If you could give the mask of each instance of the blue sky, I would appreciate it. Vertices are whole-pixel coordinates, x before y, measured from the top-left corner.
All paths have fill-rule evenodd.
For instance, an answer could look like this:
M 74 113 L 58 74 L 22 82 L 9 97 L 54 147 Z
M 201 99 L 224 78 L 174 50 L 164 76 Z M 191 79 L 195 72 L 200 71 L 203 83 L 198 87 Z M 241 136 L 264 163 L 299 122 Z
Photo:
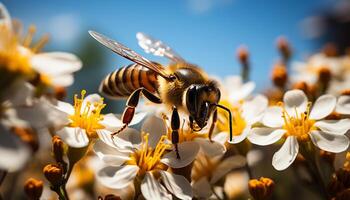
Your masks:
M 38 0 L 34 1 L 20 0 L 7 0 L 3 1 L 14 18 L 19 18 L 25 24 L 35 23 L 41 32 L 50 32 L 52 37 L 50 49 L 73 50 L 78 46 L 79 38 L 90 29 L 94 29 L 120 41 L 143 55 L 145 55 L 137 45 L 135 37 L 136 32 L 141 31 L 149 34 L 164 41 L 171 46 L 181 55 L 189 61 L 200 65 L 209 73 L 221 76 L 239 73 L 239 65 L 235 58 L 235 52 L 237 47 L 242 44 L 248 46 L 252 56 L 252 79 L 260 85 L 268 83 L 269 71 L 278 55 L 274 46 L 276 37 L 284 34 L 291 42 L 298 58 L 313 50 L 313 43 L 303 37 L 300 24 L 304 18 L 313 14 L 331 3 L 331 0 L 264 0 L 183 0 L 175 1 L 165 0 L 143 1 L 132 0 L 126 1 L 90 1 L 78 0 L 70 1 L 66 0 L 56 1 Z M 129 62 L 110 53 L 111 70 L 115 60 L 119 59 L 121 63 L 125 64 Z M 158 59 L 147 54 L 147 58 Z

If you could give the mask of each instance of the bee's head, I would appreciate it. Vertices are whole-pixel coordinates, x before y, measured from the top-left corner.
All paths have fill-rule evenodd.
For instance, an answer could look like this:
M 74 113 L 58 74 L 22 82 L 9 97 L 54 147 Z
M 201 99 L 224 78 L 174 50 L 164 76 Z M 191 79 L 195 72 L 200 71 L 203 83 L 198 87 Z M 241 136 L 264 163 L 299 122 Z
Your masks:
M 194 84 L 189 87 L 186 92 L 186 105 L 190 115 L 190 122 L 194 121 L 200 129 L 201 129 L 206 126 L 208 120 L 212 113 L 216 108 L 216 103 L 217 105 L 220 99 L 220 91 L 214 82 L 210 82 L 209 84 Z

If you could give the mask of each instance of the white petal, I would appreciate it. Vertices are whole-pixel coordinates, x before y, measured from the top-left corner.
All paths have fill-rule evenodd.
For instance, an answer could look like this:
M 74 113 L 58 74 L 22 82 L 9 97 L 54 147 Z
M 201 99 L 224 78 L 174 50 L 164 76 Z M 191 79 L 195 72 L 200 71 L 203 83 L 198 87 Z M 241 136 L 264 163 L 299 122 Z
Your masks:
M 318 120 L 323 118 L 327 116 L 332 113 L 336 105 L 336 99 L 334 96 L 327 94 L 328 95 L 323 95 L 317 99 L 310 113 L 310 119 L 313 119 Z
M 184 200 L 188 199 L 189 200 L 193 198 L 192 188 L 190 184 L 186 178 L 180 175 L 173 174 L 165 171 L 160 171 L 163 182 L 168 191 L 180 199 L 184 199 Z
M 147 115 L 147 113 L 145 112 L 141 112 L 136 114 L 135 114 L 132 120 L 129 125 L 130 126 L 140 123 Z
M 57 108 L 57 109 L 70 115 L 73 115 L 74 113 L 74 107 L 70 104 L 62 101 L 58 101 L 57 104 L 58 105 L 54 107 Z
M 286 140 L 282 146 L 273 156 L 272 160 L 272 164 L 275 169 L 280 171 L 285 169 L 289 167 L 292 164 L 296 157 L 298 153 L 299 149 L 299 146 L 296 137 L 292 136 L 288 136 Z
M 350 128 L 350 119 L 342 119 L 340 120 L 326 120 L 318 121 L 313 125 L 315 126 L 322 130 L 324 132 L 331 134 L 338 135 L 342 135 L 346 133 Z
M 274 106 L 267 108 L 263 116 L 262 121 L 263 124 L 269 127 L 276 128 L 282 127 L 284 123 L 282 116 L 282 108 L 278 106 Z
M 137 144 L 141 143 L 141 135 L 139 131 L 135 129 L 129 128 L 127 128 L 127 129 L 119 134 L 118 137 L 125 140 L 125 141 L 129 141 L 130 143 L 134 145 Z
M 7 95 L 3 98 L 8 100 L 15 106 L 27 106 L 32 104 L 33 103 L 34 93 L 35 88 L 30 84 L 26 82 L 22 81 L 19 81 L 11 85 L 8 91 L 12 91 L 10 92 L 6 92 L 5 95 Z
M 264 128 L 253 128 L 247 138 L 248 138 L 251 143 L 264 146 L 272 144 L 278 141 L 283 136 L 286 131 L 283 129 Z
M 121 189 L 126 187 L 130 184 L 132 184 L 135 177 L 136 176 L 139 169 L 136 165 L 127 165 L 123 166 L 115 167 L 113 166 L 109 166 L 101 169 L 97 174 L 97 178 L 101 183 L 107 187 L 115 189 Z
M 247 123 L 250 124 L 257 122 L 262 117 L 262 113 L 267 109 L 268 104 L 268 100 L 265 96 L 261 95 L 257 95 L 252 99 L 243 103 L 242 108 L 243 113 L 242 114 Z
M 97 156 L 108 165 L 111 166 L 119 166 L 125 163 L 125 161 L 129 160 L 129 154 L 127 153 L 121 152 L 117 150 L 117 149 L 105 144 L 103 141 L 99 140 L 94 144 L 93 149 Z
M 3 24 L 11 30 L 12 28 L 12 21 L 9 13 L 5 6 L 0 1 L 0 25 L 4 25 Z
M 242 87 L 241 87 L 236 90 L 232 90 L 231 89 L 230 94 L 229 99 L 235 102 L 236 102 L 240 100 L 245 99 L 252 93 L 255 88 L 255 83 L 253 82 L 248 82 L 244 84 L 243 83 Z
M 246 127 L 240 135 L 233 135 L 232 140 L 233 141 L 229 141 L 229 143 L 236 144 L 242 142 L 246 137 L 247 139 L 247 137 L 251 130 L 251 127 L 249 126 L 247 127 Z
M 22 106 L 16 107 L 16 112 L 17 110 L 18 117 L 28 122 L 34 127 L 38 129 L 42 128 L 51 127 L 51 126 L 56 127 L 61 127 L 69 123 L 69 119 L 68 118 L 67 113 L 61 111 L 56 108 L 47 100 L 43 98 L 39 99 L 41 100 L 35 102 L 32 106 Z
M 350 95 L 343 95 L 338 98 L 338 100 L 336 108 L 336 112 L 341 113 L 339 114 L 343 114 L 350 115 Z
M 234 169 L 243 167 L 246 163 L 246 158 L 242 156 L 238 155 L 236 155 L 227 158 L 219 164 L 217 168 L 216 168 L 210 181 L 211 184 L 214 184 L 222 178 L 228 173 L 232 171 Z
M 223 145 L 228 141 L 229 137 L 229 133 L 228 133 L 224 131 L 225 132 L 221 132 L 217 134 L 212 137 L 212 140 L 219 143 Z
M 329 152 L 338 153 L 345 151 L 348 148 L 349 144 L 349 139 L 344 135 L 334 135 L 325 133 L 321 131 L 312 131 L 310 135 L 312 142 L 321 149 Z
M 153 148 L 155 148 L 158 142 L 162 135 L 166 135 L 167 133 L 167 129 L 165 124 L 163 120 L 153 115 L 152 115 L 148 117 L 147 117 L 143 124 L 141 128 L 141 132 L 149 133 L 149 145 Z
M 81 69 L 82 65 L 82 62 L 74 55 L 69 53 L 61 52 L 51 52 L 49 53 L 45 53 L 35 54 L 32 59 L 31 62 L 33 66 L 34 69 L 41 73 L 47 74 L 52 76 L 66 74 L 72 73 Z
M 31 152 L 30 148 L 11 132 L 10 132 L 1 125 L 0 126 L 0 169 L 5 170 L 11 172 L 16 171 L 22 168 L 30 158 Z
M 80 148 L 85 147 L 88 145 L 89 141 L 89 139 L 84 129 L 73 127 L 65 127 L 55 133 L 62 138 L 62 140 L 70 146 L 76 148 Z
M 222 155 L 226 152 L 226 149 L 224 145 L 214 141 L 212 142 L 207 139 L 202 138 L 198 138 L 194 140 L 199 144 L 201 149 L 207 156 L 211 157 L 215 156 Z
M 111 134 L 113 133 L 106 130 L 98 130 L 97 133 L 99 137 L 100 140 L 111 147 L 118 149 L 119 151 L 128 152 L 132 152 L 133 144 L 126 138 L 122 138 L 120 137 L 122 133 L 131 131 L 133 132 L 137 132 L 136 130 L 129 128 L 128 128 L 121 133 L 112 137 Z M 124 136 L 123 134 L 122 136 Z M 129 130 L 130 129 L 132 130 Z
M 247 154 L 246 158 L 249 166 L 254 166 L 263 159 L 264 155 L 262 151 L 263 150 L 256 150 L 252 149 L 254 150 L 250 150 Z
M 178 144 L 179 153 L 180 155 L 180 159 L 177 158 L 175 150 L 172 151 L 164 155 L 162 160 L 160 161 L 162 162 L 170 167 L 175 168 L 181 168 L 186 166 L 193 162 L 200 148 L 198 144 L 196 142 L 192 141 L 189 141 L 185 142 Z
M 52 85 L 56 86 L 67 87 L 73 84 L 74 82 L 74 76 L 70 74 L 62 74 L 64 75 L 59 75 L 50 77 L 52 82 Z
M 152 174 L 153 173 L 146 173 L 146 174 L 141 184 L 141 190 L 142 194 L 146 200 L 167 200 L 167 199 L 171 200 L 172 198 L 172 197 L 162 185 L 156 180 Z
M 204 176 L 197 181 L 193 183 L 192 188 L 193 186 L 193 191 L 196 197 L 204 198 L 205 199 L 210 199 L 208 198 L 212 195 L 212 191 L 211 186 L 206 176 Z
M 104 126 L 105 128 L 106 129 L 112 132 L 119 130 L 123 125 L 122 121 L 115 116 L 114 114 L 110 113 L 108 114 L 107 114 L 103 116 L 103 120 L 99 122 L 101 123 L 100 124 Z
M 290 116 L 295 116 L 296 114 L 295 109 L 299 113 L 305 112 L 307 107 L 308 101 L 308 100 L 304 92 L 300 90 L 290 90 L 284 94 L 283 100 L 284 102 L 284 106 Z

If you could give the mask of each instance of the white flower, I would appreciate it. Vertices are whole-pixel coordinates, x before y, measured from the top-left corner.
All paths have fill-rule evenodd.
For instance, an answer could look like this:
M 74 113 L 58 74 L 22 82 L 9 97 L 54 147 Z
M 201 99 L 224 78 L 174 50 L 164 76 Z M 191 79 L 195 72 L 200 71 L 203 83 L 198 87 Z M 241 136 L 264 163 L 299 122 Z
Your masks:
M 210 157 L 203 154 L 200 154 L 194 163 L 192 170 L 192 186 L 196 197 L 208 199 L 213 193 L 212 188 L 217 182 L 223 178 L 234 169 L 242 167 L 246 164 L 246 160 L 243 156 L 237 155 L 231 156 L 224 159 L 222 156 Z
M 8 66 L 12 71 L 15 70 L 27 73 L 31 73 L 33 70 L 40 74 L 40 79 L 45 83 L 54 86 L 59 86 L 66 87 L 72 84 L 74 79 L 72 74 L 82 68 L 82 62 L 74 54 L 63 52 L 55 52 L 41 53 L 39 52 L 47 41 L 47 38 L 43 38 L 36 44 L 32 46 L 31 42 L 36 29 L 33 26 L 25 37 L 24 36 L 23 42 L 18 39 L 18 33 L 15 32 L 11 22 L 11 18 L 7 10 L 3 4 L 0 4 L 0 13 L 2 13 L 0 21 L 0 55 L 2 55 L 2 63 L 10 62 L 7 60 L 16 60 L 16 64 L 10 64 L 13 66 Z
M 252 125 L 260 120 L 264 112 L 268 105 L 268 101 L 266 97 L 262 95 L 258 95 L 254 97 L 245 101 L 241 101 L 241 103 L 231 104 L 224 100 L 219 102 L 229 108 L 232 114 L 233 138 L 229 142 L 234 144 L 242 142 L 248 135 L 250 133 Z M 218 129 L 223 132 L 227 135 L 229 135 L 229 124 L 228 126 L 229 120 L 228 115 L 226 112 L 219 110 L 218 121 Z
M 222 83 L 220 80 L 221 79 L 217 79 L 221 91 L 222 99 L 226 99 L 230 101 L 231 104 L 234 104 L 242 100 L 246 99 L 251 95 L 255 88 L 255 83 L 251 81 L 244 83 L 243 82 L 241 77 L 239 76 L 227 76 Z
M 194 160 L 199 148 L 198 144 L 191 142 L 186 142 L 179 144 L 179 148 L 181 159 L 177 159 L 176 155 L 172 149 L 170 144 L 166 141 L 166 136 L 161 133 L 151 132 L 142 134 L 142 139 L 140 133 L 133 129 L 129 128 L 117 136 L 113 138 L 103 135 L 99 135 L 101 140 L 97 141 L 94 146 L 94 151 L 108 166 L 100 170 L 97 174 L 98 180 L 106 186 L 115 189 L 121 189 L 130 186 L 136 179 L 140 181 L 140 186 L 142 194 L 146 199 L 172 199 L 171 194 L 180 199 L 192 199 L 192 191 L 190 183 L 182 176 L 168 172 L 166 168 L 181 168 L 187 166 Z M 188 150 L 195 148 L 196 152 Z
M 283 105 L 279 106 L 273 106 L 267 109 L 262 119 L 262 122 L 266 127 L 253 128 L 248 138 L 253 143 L 259 145 L 268 145 L 276 142 L 284 136 L 286 139 L 282 147 L 274 154 L 272 162 L 275 169 L 280 170 L 286 169 L 295 159 L 299 150 L 299 144 L 310 140 L 318 147 L 326 151 L 337 153 L 341 152 L 347 149 L 349 145 L 349 139 L 344 135 L 350 128 L 350 119 L 332 120 L 321 120 L 334 111 L 336 104 L 336 98 L 331 95 L 324 95 L 319 97 L 311 108 L 311 103 L 309 103 L 305 94 L 300 90 L 292 90 L 285 93 Z
M 68 103 L 63 102 L 59 101 L 56 108 L 61 111 L 65 112 L 67 120 L 69 120 L 67 125 L 58 131 L 57 133 L 68 145 L 72 147 L 79 148 L 87 146 L 90 140 L 88 139 L 97 138 L 97 133 L 103 134 L 110 137 L 112 133 L 120 129 L 123 125 L 122 121 L 119 120 L 115 115 L 111 114 L 102 115 L 101 110 L 106 106 L 103 103 L 103 99 L 97 94 L 92 94 L 84 98 L 86 92 L 84 89 L 81 93 L 81 99 L 75 94 L 74 101 L 74 106 Z M 135 124 L 141 121 L 145 115 L 144 113 L 136 114 L 133 120 L 129 125 Z
M 338 77 L 344 75 L 342 74 L 343 70 L 342 59 L 338 57 L 330 57 L 325 55 L 321 53 L 312 56 L 308 59 L 306 63 L 300 62 L 296 62 L 291 65 L 296 73 L 292 78 L 293 82 L 304 81 L 310 84 L 315 84 L 318 78 L 318 74 L 321 69 L 325 68 L 329 70 L 333 76 Z

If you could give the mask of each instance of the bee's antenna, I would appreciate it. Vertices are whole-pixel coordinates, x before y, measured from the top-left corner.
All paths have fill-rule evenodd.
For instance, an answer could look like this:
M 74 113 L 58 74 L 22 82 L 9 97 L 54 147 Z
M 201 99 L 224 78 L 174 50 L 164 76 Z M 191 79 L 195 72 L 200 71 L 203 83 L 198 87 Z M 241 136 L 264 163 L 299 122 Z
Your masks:
M 216 106 L 226 111 L 227 113 L 228 111 L 229 117 L 229 122 L 230 136 L 230 140 L 231 142 L 233 138 L 232 131 L 232 114 L 230 110 L 226 107 L 222 105 L 217 104 L 213 104 Z

